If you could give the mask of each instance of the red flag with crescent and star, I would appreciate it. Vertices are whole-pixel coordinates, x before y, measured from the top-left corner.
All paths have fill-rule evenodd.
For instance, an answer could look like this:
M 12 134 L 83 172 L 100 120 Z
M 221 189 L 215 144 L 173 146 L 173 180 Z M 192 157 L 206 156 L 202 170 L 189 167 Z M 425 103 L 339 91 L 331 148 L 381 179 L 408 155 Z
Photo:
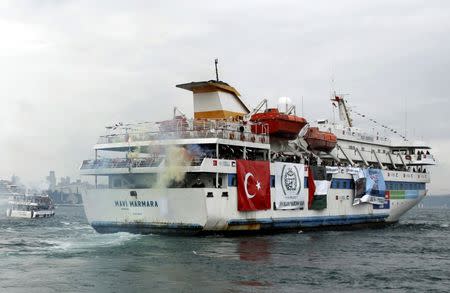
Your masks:
M 238 211 L 247 211 L 266 210 L 271 208 L 270 191 L 270 165 L 269 161 L 259 161 L 237 160 L 237 171 L 238 203 Z

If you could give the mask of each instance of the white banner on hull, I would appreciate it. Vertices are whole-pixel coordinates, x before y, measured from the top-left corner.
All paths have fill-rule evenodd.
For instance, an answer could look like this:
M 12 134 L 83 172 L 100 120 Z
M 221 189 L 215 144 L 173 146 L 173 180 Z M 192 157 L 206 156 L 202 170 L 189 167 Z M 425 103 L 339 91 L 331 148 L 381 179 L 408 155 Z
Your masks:
M 301 194 L 304 187 L 304 165 L 302 164 L 275 162 L 275 187 L 276 191 L 275 200 L 275 205 L 276 209 L 283 209 L 287 210 L 298 209 L 303 209 L 305 200 L 305 196 Z
M 360 198 L 355 198 L 353 204 L 353 205 L 357 205 L 361 203 L 367 203 L 379 205 L 383 205 L 385 203 L 385 199 L 382 197 L 373 196 L 369 195 L 366 194 Z

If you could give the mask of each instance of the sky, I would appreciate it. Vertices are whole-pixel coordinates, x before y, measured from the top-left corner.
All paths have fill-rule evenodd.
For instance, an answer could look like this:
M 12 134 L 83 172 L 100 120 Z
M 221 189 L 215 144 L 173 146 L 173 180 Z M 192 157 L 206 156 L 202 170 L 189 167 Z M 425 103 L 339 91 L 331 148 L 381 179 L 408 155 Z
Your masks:
M 214 59 L 219 58 L 220 79 L 236 87 L 247 104 L 254 106 L 265 97 L 275 106 L 278 97 L 288 96 L 300 107 L 303 96 L 303 114 L 308 119 L 331 118 L 330 93 L 332 89 L 345 94 L 354 109 L 407 134 L 411 140 L 420 139 L 430 144 L 439 164 L 433 170 L 430 194 L 450 194 L 448 180 L 450 171 L 450 126 L 449 120 L 450 98 L 450 1 L 260 1 L 45 1 L 1 1 L 0 5 L 0 151 L 0 178 L 8 178 L 15 173 L 26 183 L 37 184 L 44 180 L 49 170 L 55 170 L 57 177 L 66 176 L 77 179 L 81 161 L 93 157 L 93 145 L 105 131 L 104 126 L 123 121 L 156 121 L 170 118 L 174 105 L 192 115 L 192 95 L 188 92 L 174 87 L 178 83 L 214 79 Z

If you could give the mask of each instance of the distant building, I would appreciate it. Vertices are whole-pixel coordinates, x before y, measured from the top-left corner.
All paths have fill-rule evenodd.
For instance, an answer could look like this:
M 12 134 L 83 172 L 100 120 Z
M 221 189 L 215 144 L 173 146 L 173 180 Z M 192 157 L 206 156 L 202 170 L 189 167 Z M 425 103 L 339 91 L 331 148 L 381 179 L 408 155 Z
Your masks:
M 25 193 L 26 189 L 24 185 L 20 183 L 20 179 L 16 176 L 12 176 L 11 180 L 0 180 L 0 196 L 8 196 L 13 194 L 14 193 Z
M 49 184 L 49 189 L 48 193 L 52 198 L 55 203 L 64 204 L 81 204 L 82 202 L 81 193 L 85 190 L 90 188 L 94 188 L 94 185 L 80 179 L 76 179 L 76 181 L 72 182 L 70 176 L 61 177 L 59 183 L 56 183 L 56 175 L 54 171 L 50 171 L 47 177 L 47 181 Z
M 0 180 L 0 196 L 7 196 L 11 195 L 13 191 L 11 189 L 11 182 L 7 180 Z
M 54 190 L 56 187 L 56 182 L 57 180 L 55 175 L 55 171 L 50 171 L 49 174 L 50 175 L 46 177 L 46 179 L 49 185 L 49 190 Z

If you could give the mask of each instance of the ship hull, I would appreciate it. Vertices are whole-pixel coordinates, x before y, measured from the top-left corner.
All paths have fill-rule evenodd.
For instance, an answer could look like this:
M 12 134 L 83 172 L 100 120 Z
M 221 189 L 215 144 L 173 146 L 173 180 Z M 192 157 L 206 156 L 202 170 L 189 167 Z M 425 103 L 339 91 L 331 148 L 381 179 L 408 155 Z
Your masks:
M 389 223 L 397 222 L 401 215 L 416 205 L 423 197 L 425 192 L 414 199 L 393 199 L 389 209 L 374 209 L 372 204 L 365 204 L 353 206 L 351 198 L 342 192 L 332 190 L 328 196 L 329 207 L 322 211 L 298 210 L 272 210 L 252 212 L 237 212 L 236 188 L 222 189 L 193 188 L 191 189 L 147 189 L 139 190 L 137 196 L 133 197 L 129 195 L 131 190 L 121 189 L 95 189 L 86 191 L 83 195 L 86 214 L 89 222 L 97 232 L 104 233 L 127 232 L 141 234 L 166 234 L 187 235 L 217 233 L 229 234 L 268 233 L 289 231 L 331 229 L 343 229 L 385 225 Z M 226 190 L 228 196 L 222 196 Z

